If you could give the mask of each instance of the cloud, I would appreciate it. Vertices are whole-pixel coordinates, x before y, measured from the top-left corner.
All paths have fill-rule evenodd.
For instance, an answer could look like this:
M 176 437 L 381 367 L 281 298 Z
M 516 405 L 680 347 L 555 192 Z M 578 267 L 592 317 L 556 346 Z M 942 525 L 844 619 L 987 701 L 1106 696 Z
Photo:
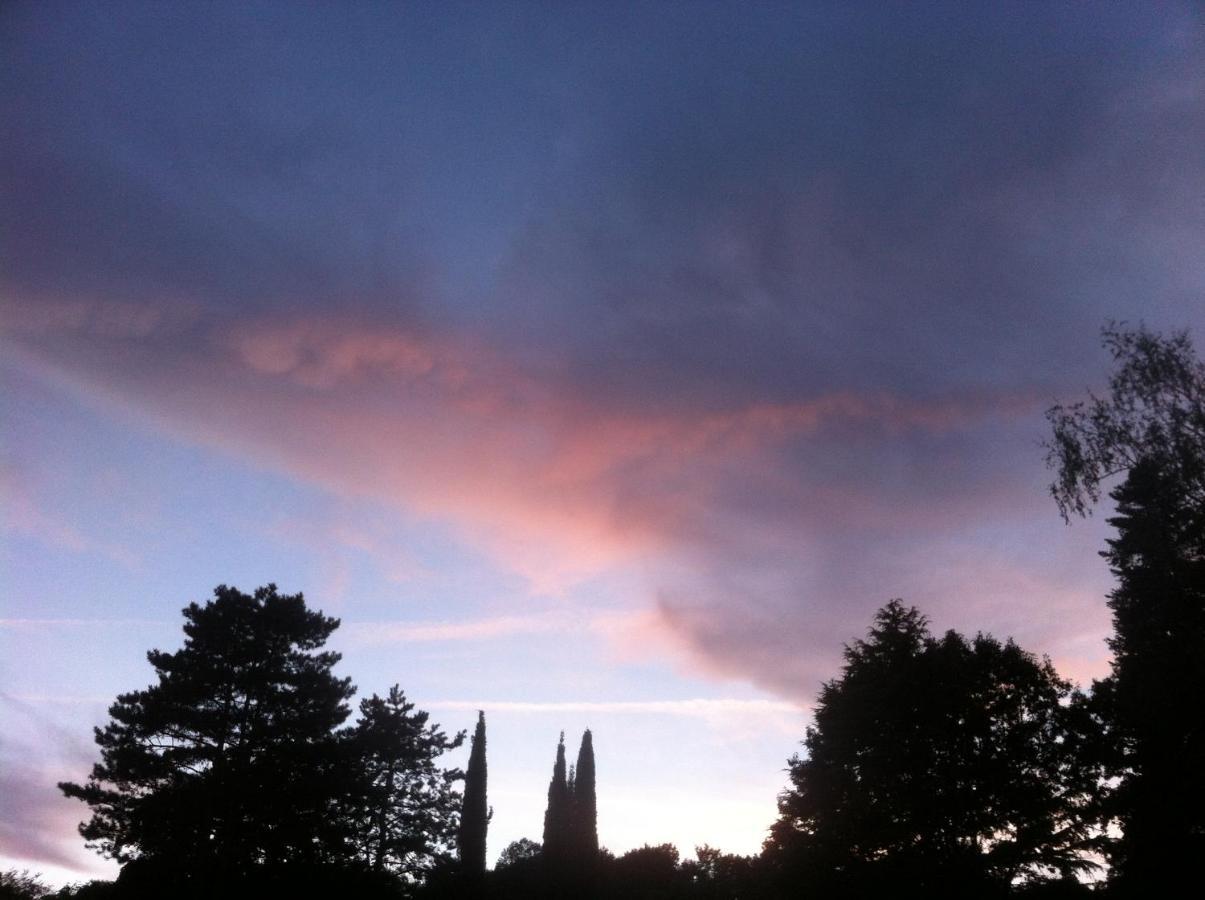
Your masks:
M 515 615 L 465 621 L 418 622 L 349 622 L 343 627 L 352 642 L 363 644 L 444 642 L 489 640 L 519 635 L 542 634 L 575 630 L 574 623 L 564 615 L 548 616 L 519 616 Z
M 257 23 L 136 19 L 77 13 L 7 37 L 23 91 L 4 94 L 20 138 L 2 159 L 12 187 L 0 263 L 0 322 L 16 363 L 115 415 L 355 499 L 370 499 L 450 529 L 545 594 L 563 596 L 592 577 L 621 570 L 639 585 L 642 616 L 613 631 L 717 677 L 746 679 L 803 702 L 880 603 L 897 594 L 963 629 L 977 616 L 1093 672 L 1090 631 L 1102 630 L 1100 563 L 1043 501 L 1040 409 L 1103 378 L 1095 331 L 1113 316 L 1200 330 L 1202 195 L 1199 12 L 1174 4 L 1157 15 L 1046 10 L 1039 26 L 1002 9 L 892 13 L 873 27 L 860 13 L 813 9 L 737 16 L 727 9 L 571 15 L 512 20 L 414 26 L 402 9 L 369 27 L 277 11 L 270 25 L 308 51 L 278 58 L 250 39 Z M 501 616 L 464 622 L 400 623 L 381 630 L 396 640 L 478 640 L 563 627 L 551 620 Z M 31 503 L 17 505 L 16 527 L 77 548 L 94 539 Z M 500 69 L 445 69 L 465 45 L 467 28 Z M 329 536 L 379 558 L 391 550 L 378 534 Z
M 6 724 L 4 744 L 0 748 L 0 855 L 27 863 L 65 868 L 78 873 L 97 874 L 98 868 L 82 850 L 76 828 L 84 814 L 78 802 L 66 799 L 57 789 L 56 782 L 79 777 L 88 771 L 93 759 L 91 750 L 76 732 L 60 724 L 42 708 L 42 702 L 0 693 L 0 704 L 4 707 Z
M 517 701 L 495 700 L 434 700 L 422 703 L 423 707 L 435 710 L 470 711 L 483 710 L 490 716 L 509 715 L 657 716 L 680 717 L 701 720 L 710 727 L 734 739 L 741 735 L 753 733 L 764 735 L 767 730 L 793 738 L 798 736 L 805 711 L 795 703 L 764 699 L 712 698 L 693 698 L 670 700 L 619 701 Z
M 70 807 L 54 786 L 54 775 L 44 770 L 17 766 L 10 762 L 0 774 L 0 855 L 75 869 L 81 864 L 78 855 L 72 851 L 76 842 L 63 836 L 71 835 L 80 818 L 79 810 Z

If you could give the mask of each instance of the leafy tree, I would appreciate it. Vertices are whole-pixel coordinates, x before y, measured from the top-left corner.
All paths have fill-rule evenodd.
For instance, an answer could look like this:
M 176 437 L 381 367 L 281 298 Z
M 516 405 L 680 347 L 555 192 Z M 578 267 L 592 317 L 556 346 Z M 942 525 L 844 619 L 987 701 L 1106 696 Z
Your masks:
M 510 843 L 504 848 L 497 861 L 495 867 L 501 869 L 522 864 L 538 859 L 542 851 L 542 846 L 538 843 L 527 838 L 521 838 Z
M 763 875 L 763 867 L 759 858 L 726 853 L 707 845 L 695 847 L 696 861 L 681 864 L 682 870 L 691 881 L 692 887 L 691 896 L 711 900 L 731 900 L 736 897 L 745 900 L 775 896 Z
M 790 883 L 811 882 L 837 892 L 867 893 L 894 883 L 942 895 L 956 889 L 980 897 L 1006 891 L 1010 883 L 1075 873 L 1092 866 L 1083 854 L 1094 846 L 1080 812 L 1095 785 L 1096 771 L 1079 763 L 1076 751 L 1088 726 L 1082 706 L 1046 660 L 1041 663 L 1012 643 L 981 635 L 969 641 L 954 631 L 933 639 L 923 615 L 895 600 L 878 612 L 867 638 L 847 647 L 841 677 L 824 684 L 805 742 L 808 756 L 789 760 L 791 787 L 780 796 L 780 818 L 771 831 L 766 851 Z
M 1189 870 L 1205 849 L 1205 717 L 1199 713 L 1205 694 L 1205 365 L 1197 359 L 1186 331 L 1166 338 L 1141 328 L 1127 331 L 1111 325 L 1103 334 L 1116 363 L 1108 396 L 1049 411 L 1053 432 L 1046 461 L 1057 471 L 1052 491 L 1063 515 L 1087 515 L 1099 498 L 1102 483 L 1114 475 L 1125 478 L 1111 493 L 1118 514 L 1109 521 L 1118 531 L 1104 554 L 1118 582 L 1109 599 L 1114 624 L 1112 674 L 1094 686 L 1096 709 L 1108 727 L 1111 773 L 1118 783 L 1107 804 L 1123 831 L 1111 857 L 1122 886 L 1146 892 L 1196 875 Z
M 483 710 L 479 712 L 479 716 L 472 742 L 470 757 L 465 777 L 465 785 L 458 837 L 459 854 L 462 867 L 467 872 L 479 875 L 486 871 L 486 842 L 488 825 L 491 815 L 487 802 L 486 731 Z
M 485 890 L 476 893 L 494 900 L 528 900 L 552 896 L 554 892 L 549 876 L 548 868 L 542 859 L 542 845 L 525 837 L 511 843 L 502 851 L 492 872 L 487 873 Z
M 1050 490 L 1064 518 L 1087 515 L 1100 498 L 1101 485 L 1112 476 L 1126 474 L 1141 462 L 1153 462 L 1169 482 L 1176 484 L 1183 503 L 1199 509 L 1205 507 L 1205 364 L 1198 360 L 1187 332 L 1180 332 L 1166 338 L 1141 327 L 1130 331 L 1115 323 L 1103 329 L 1103 341 L 1118 367 L 1110 379 L 1107 399 L 1090 395 L 1087 402 L 1053 406 L 1046 415 L 1052 426 L 1052 438 L 1045 443 L 1047 464 L 1057 472 Z
M 361 702 L 359 720 L 346 738 L 347 754 L 356 767 L 357 789 L 351 794 L 348 810 L 357 856 L 374 871 L 390 871 L 409 883 L 420 883 L 437 865 L 450 863 L 458 829 L 460 797 L 452 788 L 461 773 L 437 768 L 436 757 L 463 744 L 464 732 L 450 738 L 435 725 L 428 725 L 429 713 L 417 710 L 396 684 L 384 699 L 375 694 Z
M 679 850 L 672 844 L 667 843 L 653 846 L 647 844 L 624 853 L 610 864 L 610 896 L 646 900 L 683 896 L 689 887 L 689 877 L 679 866 Z
M 11 870 L 0 871 L 0 900 L 37 900 L 49 893 L 49 888 L 41 881 L 40 877 L 25 870 Z
M 339 622 L 307 608 L 301 595 L 280 594 L 274 585 L 257 589 L 251 597 L 223 584 L 205 606 L 194 603 L 184 609 L 184 646 L 174 654 L 154 649 L 147 654 L 159 680 L 144 690 L 120 695 L 108 711 L 113 721 L 95 733 L 102 755 L 86 784 L 62 783 L 64 794 L 84 800 L 92 809 L 92 818 L 79 829 L 90 845 L 122 863 L 144 860 L 185 880 L 244 875 L 258 867 L 339 857 L 342 838 L 329 816 L 338 792 L 339 747 L 333 732 L 349 714 L 347 702 L 354 690 L 349 681 L 332 674 L 340 654 L 319 650 Z

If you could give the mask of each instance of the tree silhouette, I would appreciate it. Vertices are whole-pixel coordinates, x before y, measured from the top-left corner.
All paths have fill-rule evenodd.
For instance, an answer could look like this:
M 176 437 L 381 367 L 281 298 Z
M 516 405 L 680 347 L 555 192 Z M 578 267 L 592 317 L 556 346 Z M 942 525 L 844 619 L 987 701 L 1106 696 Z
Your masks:
M 1052 407 L 1047 413 L 1053 435 L 1045 444 L 1047 465 L 1057 471 L 1050 490 L 1065 520 L 1072 515 L 1086 516 L 1099 500 L 1101 484 L 1112 476 L 1126 474 L 1141 462 L 1154 462 L 1169 481 L 1175 483 L 1183 502 L 1199 509 L 1205 507 L 1205 364 L 1198 360 L 1187 332 L 1178 332 L 1167 338 L 1141 327 L 1130 330 L 1114 323 L 1103 330 L 1103 341 L 1118 366 L 1110 379 L 1107 399 L 1090 395 L 1089 401 Z
M 269 584 L 250 595 L 219 585 L 209 603 L 185 608 L 184 645 L 174 654 L 154 649 L 147 655 L 159 679 L 145 690 L 120 695 L 110 709 L 111 723 L 95 730 L 102 757 L 85 784 L 62 783 L 64 794 L 87 801 L 93 817 L 79 829 L 91 846 L 124 864 L 116 884 L 87 889 L 88 895 L 136 898 L 353 894 L 360 896 L 394 896 L 403 886 L 418 884 L 439 861 L 452 859 L 460 797 L 451 788 L 460 773 L 437 770 L 434 758 L 464 741 L 463 733 L 450 740 L 394 686 L 385 698 L 374 695 L 360 703 L 360 718 L 352 729 L 337 730 L 349 714 L 350 681 L 332 674 L 340 655 L 321 649 L 339 621 L 307 608 L 301 594 L 285 595 Z
M 347 702 L 354 690 L 348 679 L 332 675 L 340 655 L 320 649 L 339 621 L 307 609 L 301 594 L 285 595 L 269 584 L 250 596 L 220 585 L 209 604 L 185 607 L 184 646 L 173 654 L 154 649 L 147 654 L 159 681 L 144 690 L 120 695 L 108 711 L 113 720 L 95 733 L 102 755 L 86 784 L 62 783 L 64 794 L 84 800 L 92 808 L 92 818 L 79 829 L 90 845 L 122 863 L 139 860 L 157 863 L 183 881 L 245 876 L 257 867 L 340 857 L 343 837 L 330 814 L 340 790 L 339 747 L 333 731 L 349 714 Z
M 0 900 L 36 900 L 48 894 L 50 890 L 41 880 L 39 876 L 24 870 L 9 869 L 0 872 Z
M 345 740 L 349 764 L 355 767 L 358 789 L 351 794 L 347 809 L 358 857 L 375 871 L 390 871 L 409 883 L 420 882 L 438 864 L 450 862 L 458 827 L 460 798 L 451 788 L 459 773 L 440 770 L 436 765 L 437 756 L 464 743 L 463 732 L 450 739 L 435 725 L 428 725 L 429 713 L 416 710 L 396 684 L 384 699 L 374 694 L 360 703 L 360 719 Z
M 1113 494 L 1118 514 L 1109 521 L 1118 530 L 1105 555 L 1119 583 L 1109 598 L 1115 630 L 1109 644 L 1114 654 L 1111 676 L 1096 684 L 1096 696 L 1112 740 L 1114 773 L 1120 780 L 1108 806 L 1121 824 L 1122 837 L 1113 854 L 1120 884 L 1141 891 L 1174 886 L 1194 871 L 1205 844 L 1205 685 L 1205 509 L 1185 503 L 1178 479 L 1172 478 L 1154 461 L 1139 463 Z
M 1099 499 L 1101 483 L 1114 475 L 1125 478 L 1111 493 L 1118 514 L 1109 521 L 1118 531 L 1104 555 L 1119 583 L 1108 599 L 1114 623 L 1112 674 L 1094 685 L 1095 706 L 1106 726 L 1116 790 L 1107 799 L 1107 807 L 1121 824 L 1122 837 L 1111 853 L 1116 876 L 1123 889 L 1135 893 L 1173 886 L 1180 877 L 1196 877 L 1190 869 L 1205 849 L 1205 718 L 1200 711 L 1205 695 L 1205 364 L 1198 360 L 1186 331 L 1166 338 L 1142 328 L 1130 331 L 1111 325 L 1103 334 L 1116 363 L 1108 397 L 1049 410 L 1054 436 L 1047 444 L 1047 462 L 1057 473 L 1051 490 L 1064 517 L 1088 514 Z
M 1059 679 L 1048 661 L 1039 662 L 1012 643 L 981 635 L 969 641 L 954 631 L 934 640 L 921 613 L 894 600 L 878 612 L 867 638 L 847 647 L 841 677 L 824 684 L 806 742 L 807 756 L 789 761 L 791 786 L 780 798 L 780 816 L 766 847 L 788 882 L 809 881 L 835 892 L 874 893 L 892 883 L 941 895 L 956 891 L 982 896 L 1005 892 L 1013 882 L 1074 873 L 1092 866 L 1082 853 L 1092 847 L 1087 824 L 1077 814 L 1095 786 L 1096 771 L 1079 764 L 1075 755 L 1087 718 L 1067 683 Z
M 568 789 L 564 737 L 563 731 L 558 743 L 552 776 L 550 780 L 543 832 L 543 855 L 547 863 L 554 866 L 561 866 L 567 858 L 571 799 Z
M 463 802 L 458 835 L 459 856 L 464 872 L 481 876 L 486 870 L 486 843 L 488 824 L 491 814 L 488 808 L 487 794 L 486 730 L 483 710 L 479 712 L 479 717 L 472 740 L 470 757 L 466 771 Z
M 572 811 L 571 824 L 572 855 L 579 865 L 591 866 L 598 856 L 597 811 L 595 776 L 595 763 L 591 732 L 588 728 L 583 735 L 576 764 L 571 797 Z
M 527 838 L 521 838 L 507 845 L 501 853 L 496 863 L 496 868 L 500 869 L 522 864 L 538 859 L 542 851 L 541 845 Z

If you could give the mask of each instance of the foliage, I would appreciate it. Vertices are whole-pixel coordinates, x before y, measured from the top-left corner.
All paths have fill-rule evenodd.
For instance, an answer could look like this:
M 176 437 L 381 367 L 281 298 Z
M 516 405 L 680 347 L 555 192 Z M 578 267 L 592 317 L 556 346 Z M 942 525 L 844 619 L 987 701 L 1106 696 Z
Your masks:
M 374 695 L 360 703 L 360 718 L 353 729 L 338 730 L 349 714 L 350 681 L 332 674 L 340 655 L 321 649 L 339 621 L 307 608 L 301 594 L 285 595 L 269 584 L 250 595 L 219 585 L 210 603 L 185 608 L 184 645 L 173 654 L 154 649 L 147 655 L 159 679 L 145 690 L 120 695 L 110 709 L 111 723 L 95 731 L 102 756 L 85 784 L 62 783 L 64 794 L 88 802 L 93 816 L 79 829 L 91 846 L 124 864 L 116 885 L 81 888 L 80 896 L 159 897 L 312 892 L 327 884 L 364 896 L 394 896 L 403 884 L 419 881 L 439 860 L 450 859 L 460 797 L 451 788 L 460 773 L 437 770 L 434 758 L 464 739 L 449 739 L 393 687 L 386 699 Z
M 452 790 L 460 772 L 439 770 L 436 757 L 463 744 L 463 732 L 450 739 L 435 725 L 428 725 L 429 713 L 416 710 L 396 684 L 384 699 L 375 694 L 360 703 L 360 719 L 346 737 L 347 756 L 356 768 L 357 787 L 347 808 L 356 855 L 373 871 L 389 870 L 407 881 L 419 881 L 439 864 L 450 862 L 459 820 L 459 795 Z
M 0 871 L 0 900 L 36 900 L 49 893 L 49 889 L 38 876 L 25 870 L 11 870 Z
M 1186 502 L 1177 477 L 1152 460 L 1139 463 L 1113 493 L 1118 513 L 1109 521 L 1118 530 L 1105 555 L 1119 583 L 1108 599 L 1114 621 L 1112 675 L 1095 685 L 1098 708 L 1108 725 L 1113 753 L 1111 773 L 1119 779 L 1108 806 L 1121 824 L 1122 838 L 1112 854 L 1118 875 L 1126 884 L 1144 887 L 1175 884 L 1205 851 L 1205 720 L 1199 705 L 1205 694 L 1205 508 Z
M 479 716 L 472 742 L 470 757 L 466 771 L 462 811 L 459 825 L 458 840 L 459 856 L 463 870 L 477 875 L 484 874 L 486 866 L 486 843 L 488 824 L 493 812 L 488 808 L 487 794 L 486 731 L 483 711 L 479 711 Z
M 679 867 L 679 850 L 672 844 L 667 843 L 653 846 L 647 844 L 629 851 L 616 858 L 610 868 L 609 888 L 612 896 L 639 898 L 668 897 L 680 893 L 688 883 Z
M 1205 849 L 1205 720 L 1198 711 L 1205 693 L 1205 365 L 1197 359 L 1186 331 L 1166 338 L 1141 328 L 1127 331 L 1113 325 L 1103 332 L 1116 364 L 1108 396 L 1049 411 L 1053 431 L 1046 462 L 1057 471 L 1052 491 L 1065 519 L 1072 513 L 1083 515 L 1099 500 L 1100 484 L 1112 475 L 1126 476 L 1110 495 L 1117 505 L 1117 515 L 1109 520 L 1118 532 L 1105 553 L 1118 584 L 1109 599 L 1114 625 L 1112 675 L 1094 685 L 1094 707 L 1106 730 L 1105 756 L 1117 790 L 1105 792 L 1106 808 L 1121 825 L 1121 839 L 1112 849 L 1114 872 L 1125 887 L 1143 891 L 1175 882 Z
M 571 854 L 577 865 L 588 866 L 598 856 L 597 812 L 595 762 L 591 732 L 588 728 L 583 735 L 575 768 L 570 800 L 571 806 L 570 828 Z
M 952 883 L 984 895 L 1020 881 L 1074 873 L 1092 866 L 1083 853 L 1094 846 L 1082 813 L 1096 783 L 1097 771 L 1078 762 L 1076 751 L 1091 725 L 1080 701 L 1047 661 L 1039 662 L 1012 643 L 981 635 L 969 641 L 954 631 L 933 639 L 922 614 L 894 600 L 877 613 L 867 639 L 846 648 L 842 676 L 824 685 L 806 741 L 807 757 L 789 760 L 791 787 L 780 796 L 780 816 L 766 847 L 787 881 L 810 880 L 844 888 L 898 880 L 939 891 Z
M 695 847 L 696 860 L 681 863 L 682 872 L 690 879 L 692 887 L 691 896 L 707 900 L 730 900 L 735 897 L 750 900 L 774 896 L 765 874 L 765 868 L 758 858 L 724 853 L 720 850 L 706 845 Z
M 547 806 L 544 819 L 543 846 L 544 857 L 549 864 L 558 865 L 564 861 L 568 853 L 568 842 L 570 815 L 570 798 L 567 776 L 564 740 L 563 731 L 558 743 L 552 776 L 549 783 Z
M 1052 426 L 1052 438 L 1046 442 L 1047 464 L 1057 472 L 1051 491 L 1064 518 L 1087 514 L 1100 499 L 1100 486 L 1108 477 L 1128 472 L 1143 460 L 1153 460 L 1169 480 L 1178 484 L 1184 501 L 1199 508 L 1205 506 L 1205 365 L 1197 359 L 1186 331 L 1165 338 L 1142 327 L 1130 331 L 1114 323 L 1103 330 L 1103 340 L 1118 366 L 1110 379 L 1107 399 L 1090 395 L 1089 401 L 1051 408 L 1046 415 Z
M 524 864 L 539 858 L 543 847 L 538 843 L 527 838 L 521 838 L 507 845 L 501 853 L 495 865 L 496 870 Z
M 339 759 L 333 729 L 347 717 L 352 685 L 331 673 L 340 655 L 318 651 L 339 622 L 306 608 L 302 595 L 284 595 L 271 584 L 250 596 L 221 585 L 208 605 L 191 604 L 184 610 L 186 642 L 178 652 L 149 651 L 159 681 L 145 690 L 120 695 L 108 711 L 113 721 L 95 733 L 102 757 L 85 785 L 61 783 L 65 795 L 86 801 L 94 815 L 80 830 L 89 843 L 122 863 L 145 857 L 170 859 L 183 877 L 208 876 L 221 869 L 238 876 L 259 865 L 287 860 L 319 859 L 339 852 L 338 837 L 329 827 Z
M 98 880 L 92 880 L 88 882 L 68 885 L 47 896 L 48 900 L 112 900 L 119 896 L 117 887 L 114 882 Z

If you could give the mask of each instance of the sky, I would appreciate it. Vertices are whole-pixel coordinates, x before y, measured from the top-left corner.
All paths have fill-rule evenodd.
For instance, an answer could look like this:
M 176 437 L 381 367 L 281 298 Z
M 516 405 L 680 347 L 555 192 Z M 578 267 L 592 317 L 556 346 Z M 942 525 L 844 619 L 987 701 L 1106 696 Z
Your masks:
M 343 621 L 331 642 L 363 696 L 398 684 L 450 732 L 471 727 L 484 708 L 489 732 L 490 860 L 515 838 L 538 838 L 557 738 L 594 730 L 601 841 L 615 852 L 662 841 L 756 852 L 822 681 L 838 674 L 842 650 L 894 596 L 921 607 L 935 628 L 1010 635 L 1082 685 L 1107 672 L 1107 512 L 1066 526 L 1047 492 L 1044 410 L 1104 389 L 1110 365 L 1099 332 L 1112 319 L 1205 337 L 1205 26 L 1194 4 L 615 3 L 9 3 L 0 9 L 0 611 L 0 864 L 41 870 L 54 882 L 114 874 L 74 832 L 87 809 L 58 795 L 56 780 L 83 780 L 97 754 L 90 738 L 116 694 L 152 683 L 145 650 L 180 646 L 181 609 L 224 583 L 249 591 L 271 581 Z

